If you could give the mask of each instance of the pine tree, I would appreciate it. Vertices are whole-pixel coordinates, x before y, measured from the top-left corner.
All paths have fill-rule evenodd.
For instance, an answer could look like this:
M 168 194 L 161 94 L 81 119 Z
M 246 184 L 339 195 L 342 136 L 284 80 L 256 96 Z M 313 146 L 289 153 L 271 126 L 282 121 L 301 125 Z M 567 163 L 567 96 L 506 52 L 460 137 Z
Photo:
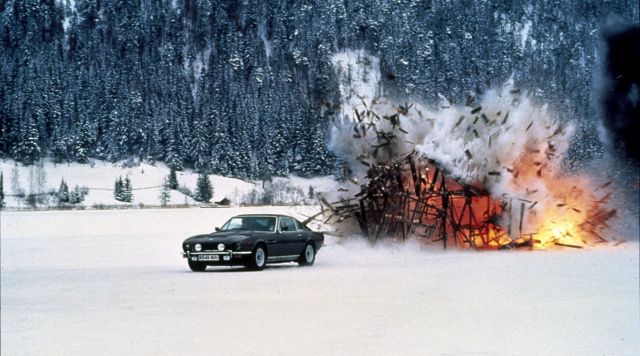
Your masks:
M 124 184 L 121 176 L 116 179 L 114 186 L 114 198 L 118 201 L 123 201 L 124 197 L 123 193 L 124 189 Z
M 177 190 L 179 185 L 177 178 L 176 171 L 175 169 L 171 169 L 169 174 L 168 179 L 167 186 L 168 184 L 169 189 L 173 190 Z
M 89 156 L 93 142 L 91 133 L 88 126 L 87 122 L 83 120 L 77 126 L 76 141 L 75 139 L 73 150 L 74 159 L 78 162 L 83 163 L 87 163 L 89 160 Z
M 197 181 L 194 199 L 197 201 L 202 202 L 209 203 L 213 195 L 213 188 L 208 176 L 205 174 L 200 174 Z
M 165 178 L 163 184 L 161 193 L 160 198 L 161 206 L 165 207 L 167 205 L 171 198 L 171 185 L 170 180 L 169 178 Z
M 0 172 L 0 208 L 3 208 L 5 204 L 4 197 L 3 177 L 3 173 L 1 172 Z
M 163 161 L 172 168 L 194 167 L 203 171 L 238 176 L 285 175 L 291 172 L 306 176 L 331 173 L 333 158 L 326 147 L 329 118 L 334 118 L 340 94 L 332 56 L 342 48 L 367 48 L 380 58 L 381 86 L 387 96 L 419 95 L 423 102 L 436 103 L 438 93 L 462 100 L 467 91 L 481 92 L 514 74 L 516 79 L 528 78 L 527 87 L 540 89 L 541 99 L 584 122 L 594 122 L 592 104 L 593 73 L 602 39 L 590 32 L 599 26 L 600 13 L 619 13 L 621 22 L 638 23 L 637 0 L 614 0 L 485 2 L 431 2 L 423 7 L 409 1 L 326 0 L 312 1 L 245 1 L 239 6 L 214 6 L 221 1 L 191 0 L 175 9 L 175 1 L 57 1 L 0 1 L 0 155 L 28 164 L 50 155 L 56 161 L 138 158 Z M 592 155 L 599 150 L 577 150 L 576 156 Z M 522 29 L 527 18 L 535 19 L 529 32 Z M 596 130 L 589 124 L 582 135 L 591 135 Z M 559 14 L 553 22 L 547 13 Z
M 15 155 L 16 159 L 28 165 L 32 164 L 39 160 L 41 156 L 41 150 L 39 142 L 39 134 L 36 121 L 35 119 L 31 118 L 23 128 L 20 139 L 15 149 Z
M 85 194 L 83 190 L 77 184 L 69 194 L 69 203 L 73 204 L 77 204 L 83 202 L 85 198 Z
M 76 204 L 80 202 L 81 200 L 78 194 L 77 194 L 78 192 L 74 189 L 72 189 L 69 194 L 69 203 L 72 204 Z
M 66 182 L 62 178 L 57 194 L 59 204 L 60 203 L 69 203 L 70 201 L 70 194 L 68 186 Z
M 130 178 L 127 176 L 124 181 L 123 190 L 123 201 L 126 202 L 132 202 L 133 200 L 133 190 Z

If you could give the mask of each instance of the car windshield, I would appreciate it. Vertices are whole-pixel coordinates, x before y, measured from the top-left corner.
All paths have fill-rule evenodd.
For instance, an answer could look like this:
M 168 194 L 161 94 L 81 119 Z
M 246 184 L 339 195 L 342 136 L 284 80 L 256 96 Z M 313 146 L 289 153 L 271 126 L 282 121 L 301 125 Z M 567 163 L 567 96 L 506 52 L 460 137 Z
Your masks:
M 266 232 L 275 230 L 276 222 L 276 217 L 258 216 L 252 216 L 248 217 L 246 216 L 244 217 L 234 217 L 227 221 L 220 229 L 220 231 L 239 230 L 264 231 Z

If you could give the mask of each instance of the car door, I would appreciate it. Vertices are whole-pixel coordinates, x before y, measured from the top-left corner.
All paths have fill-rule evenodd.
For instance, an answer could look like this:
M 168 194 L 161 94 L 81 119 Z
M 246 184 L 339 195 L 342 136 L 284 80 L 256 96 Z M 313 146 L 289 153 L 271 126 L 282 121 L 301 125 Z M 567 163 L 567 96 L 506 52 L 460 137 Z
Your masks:
M 279 241 L 283 248 L 283 255 L 287 256 L 300 255 L 302 252 L 302 246 L 300 240 L 304 239 L 303 238 L 302 231 L 298 231 L 295 222 L 292 218 L 284 217 L 280 217 L 280 230 Z
M 313 235 L 310 230 L 299 221 L 297 219 L 293 219 L 296 225 L 298 233 L 297 236 L 297 240 L 295 241 L 294 248 L 299 254 L 303 254 L 305 244 L 308 239 L 311 238 L 313 239 Z
M 272 231 L 260 232 L 260 237 L 267 243 L 268 251 L 268 258 L 286 255 L 285 250 L 286 246 L 282 240 L 280 231 L 278 218 L 273 217 L 274 221 L 273 225 L 274 227 Z

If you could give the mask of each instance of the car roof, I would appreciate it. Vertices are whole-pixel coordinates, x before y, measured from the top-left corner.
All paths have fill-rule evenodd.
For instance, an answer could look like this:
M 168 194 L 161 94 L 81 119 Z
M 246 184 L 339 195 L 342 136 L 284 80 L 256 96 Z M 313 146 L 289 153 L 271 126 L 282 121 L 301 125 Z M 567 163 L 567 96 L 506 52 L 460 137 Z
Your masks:
M 236 217 L 279 217 L 294 218 L 292 217 L 287 215 L 279 214 L 239 214 L 241 215 L 236 215 Z

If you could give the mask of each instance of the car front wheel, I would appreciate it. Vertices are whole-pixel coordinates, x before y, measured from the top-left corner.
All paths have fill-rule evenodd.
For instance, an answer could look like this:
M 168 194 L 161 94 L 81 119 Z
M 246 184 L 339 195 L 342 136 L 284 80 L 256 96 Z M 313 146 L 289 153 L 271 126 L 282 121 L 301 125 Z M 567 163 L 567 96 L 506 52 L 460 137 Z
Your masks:
M 299 265 L 304 266 L 312 266 L 315 260 L 315 250 L 312 244 L 306 244 L 305 248 L 302 255 L 300 256 L 299 261 Z
M 261 270 L 265 267 L 267 258 L 267 253 L 265 248 L 261 245 L 258 245 L 254 250 L 251 256 L 251 259 L 248 267 L 255 270 Z
M 188 259 L 188 264 L 190 269 L 195 272 L 201 272 L 205 270 L 207 266 L 206 264 L 189 260 Z

